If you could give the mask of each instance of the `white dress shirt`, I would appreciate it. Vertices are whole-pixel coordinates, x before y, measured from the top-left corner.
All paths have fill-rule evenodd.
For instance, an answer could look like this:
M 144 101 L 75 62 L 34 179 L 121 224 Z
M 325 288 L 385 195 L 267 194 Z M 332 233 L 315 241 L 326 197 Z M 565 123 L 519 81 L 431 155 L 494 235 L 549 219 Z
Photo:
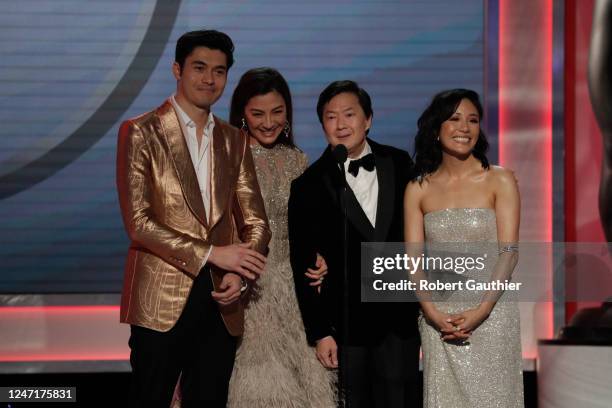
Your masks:
M 206 214 L 205 215 L 206 219 L 210 221 L 211 193 L 210 177 L 211 169 L 211 164 L 210 151 L 212 143 L 213 132 L 215 124 L 212 112 L 209 112 L 207 122 L 203 130 L 203 134 L 199 146 L 196 133 L 196 124 L 179 105 L 173 95 L 170 100 L 177 114 L 182 131 L 185 138 L 192 163 L 194 167 Z M 204 266 L 212 249 L 212 245 L 202 264 Z
M 355 178 L 348 170 L 350 162 L 361 158 L 373 152 L 366 140 L 365 147 L 359 156 L 353 159 L 349 159 L 344 163 L 347 182 L 349 186 L 352 190 L 363 210 L 373 227 L 376 225 L 378 190 L 378 184 L 376 168 L 371 171 L 367 171 L 362 166 Z

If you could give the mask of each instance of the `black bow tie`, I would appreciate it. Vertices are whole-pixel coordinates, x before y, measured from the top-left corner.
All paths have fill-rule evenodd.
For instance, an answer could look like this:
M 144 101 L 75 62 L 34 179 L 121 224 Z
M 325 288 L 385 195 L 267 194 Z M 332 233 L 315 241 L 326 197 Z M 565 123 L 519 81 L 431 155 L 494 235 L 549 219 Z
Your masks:
M 350 173 L 355 177 L 358 175 L 360 167 L 363 167 L 367 171 L 373 171 L 375 168 L 375 156 L 371 153 L 357 160 L 350 161 L 348 171 Z

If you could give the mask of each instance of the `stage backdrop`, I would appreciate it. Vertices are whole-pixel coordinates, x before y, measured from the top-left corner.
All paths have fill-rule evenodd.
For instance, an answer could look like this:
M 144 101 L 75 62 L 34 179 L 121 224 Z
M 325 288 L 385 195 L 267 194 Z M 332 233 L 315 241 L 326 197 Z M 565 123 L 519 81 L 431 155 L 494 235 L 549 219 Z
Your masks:
M 565 214 L 566 240 L 572 242 L 606 242 L 599 214 L 598 203 L 599 185 L 601 178 L 602 154 L 602 136 L 592 108 L 588 86 L 588 64 L 595 0 L 566 0 L 566 92 L 565 97 L 566 171 Z M 566 272 L 566 288 L 570 290 L 579 287 L 581 279 L 596 279 L 592 262 L 588 259 L 578 258 L 575 265 Z M 581 301 L 583 302 L 567 302 L 565 321 L 569 321 L 576 311 L 583 308 L 600 306 L 600 302 Z
M 251 67 L 272 66 L 284 73 L 294 95 L 296 141 L 312 159 L 318 157 L 326 145 L 314 110 L 318 94 L 331 80 L 356 79 L 373 97 L 374 124 L 371 136 L 378 141 L 411 150 L 416 119 L 434 93 L 447 88 L 466 87 L 483 91 L 483 60 L 484 4 L 483 0 L 375 1 L 231 1 L 219 2 L 187 1 L 122 1 L 35 0 L 4 2 L 0 16 L 0 239 L 0 293 L 120 292 L 127 239 L 122 227 L 115 188 L 116 135 L 119 124 L 124 119 L 155 108 L 176 88 L 170 71 L 176 39 L 185 31 L 207 27 L 226 31 L 236 43 L 236 65 L 231 69 L 225 94 L 214 108 L 214 113 L 226 119 L 231 93 L 241 74 Z

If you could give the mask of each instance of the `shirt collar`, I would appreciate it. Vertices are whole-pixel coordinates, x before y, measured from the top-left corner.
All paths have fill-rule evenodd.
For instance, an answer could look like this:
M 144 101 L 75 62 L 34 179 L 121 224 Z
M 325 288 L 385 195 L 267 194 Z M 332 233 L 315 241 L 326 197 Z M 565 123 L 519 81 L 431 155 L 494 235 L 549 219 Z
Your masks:
M 371 148 L 369 144 L 366 139 L 364 148 L 362 151 L 357 157 L 353 158 L 349 158 L 345 163 L 348 165 L 349 162 L 352 161 L 360 159 L 368 154 L 369 154 L 372 152 Z
M 184 126 L 190 128 L 195 127 L 195 123 L 189 116 L 180 106 L 177 102 L 174 94 L 171 97 L 171 102 L 177 113 L 180 120 Z M 210 134 L 210 133 L 214 127 L 214 116 L 210 110 L 208 115 L 207 122 L 204 128 L 204 135 Z

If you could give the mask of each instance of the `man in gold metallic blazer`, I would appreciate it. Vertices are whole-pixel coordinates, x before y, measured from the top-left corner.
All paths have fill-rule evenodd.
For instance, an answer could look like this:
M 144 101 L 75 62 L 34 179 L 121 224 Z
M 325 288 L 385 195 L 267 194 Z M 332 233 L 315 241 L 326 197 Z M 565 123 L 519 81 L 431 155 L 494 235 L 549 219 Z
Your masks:
M 132 374 L 131 407 L 168 407 L 180 374 L 181 378 L 182 407 L 225 407 L 236 347 L 236 336 L 241 335 L 243 327 L 242 293 L 248 285 L 246 279 L 255 279 L 263 270 L 270 233 L 247 139 L 236 129 L 212 115 L 210 108 L 222 95 L 233 59 L 233 43 L 226 34 L 213 30 L 200 30 L 184 34 L 177 42 L 173 73 L 177 81 L 177 92 L 155 110 L 124 122 L 119 131 L 117 165 L 117 184 L 123 220 L 130 240 L 121 305 L 121 321 L 131 325 L 130 339 Z

